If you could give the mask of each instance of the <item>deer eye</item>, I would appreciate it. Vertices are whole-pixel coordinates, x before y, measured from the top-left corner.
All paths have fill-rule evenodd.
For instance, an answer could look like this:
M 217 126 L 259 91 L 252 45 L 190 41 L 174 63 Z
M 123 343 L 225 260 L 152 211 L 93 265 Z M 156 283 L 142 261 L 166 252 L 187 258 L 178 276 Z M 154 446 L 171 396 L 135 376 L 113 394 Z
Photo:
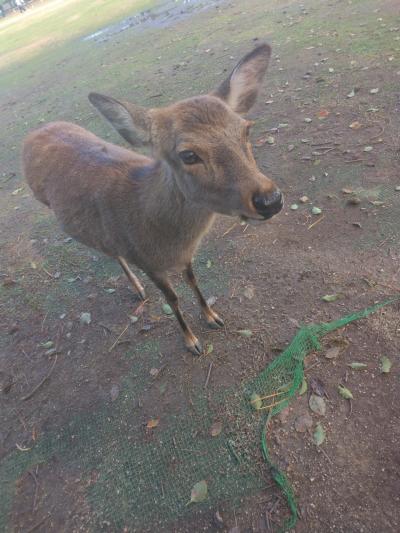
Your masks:
M 201 158 L 194 152 L 189 150 L 185 150 L 178 153 L 179 156 L 183 163 L 187 165 L 192 165 L 201 162 Z

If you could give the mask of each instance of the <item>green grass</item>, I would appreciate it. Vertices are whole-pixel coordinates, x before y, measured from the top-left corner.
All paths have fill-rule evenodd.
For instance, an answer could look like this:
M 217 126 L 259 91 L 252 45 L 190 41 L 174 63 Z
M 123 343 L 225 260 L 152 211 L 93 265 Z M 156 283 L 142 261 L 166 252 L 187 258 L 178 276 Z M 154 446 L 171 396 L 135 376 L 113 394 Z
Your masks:
M 17 15 L 11 19 L 10 17 L 0 20 L 0 68 L 18 62 L 29 60 L 34 56 L 46 52 L 45 47 L 66 45 L 67 42 L 92 32 L 104 25 L 108 25 L 130 15 L 147 8 L 156 2 L 149 0 L 121 0 L 117 2 L 113 0 L 69 0 L 62 2 L 55 0 L 42 4 L 37 4 L 23 16 Z

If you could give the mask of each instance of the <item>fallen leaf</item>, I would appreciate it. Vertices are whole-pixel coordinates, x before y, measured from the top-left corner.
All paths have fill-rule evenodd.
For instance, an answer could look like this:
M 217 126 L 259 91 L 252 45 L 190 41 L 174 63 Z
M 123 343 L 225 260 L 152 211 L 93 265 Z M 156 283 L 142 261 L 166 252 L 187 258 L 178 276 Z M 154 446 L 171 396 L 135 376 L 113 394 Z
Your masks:
M 374 88 L 369 91 L 371 95 L 372 94 L 377 94 L 379 92 L 379 88 Z
M 221 422 L 218 421 L 213 423 L 210 429 L 210 432 L 211 436 L 215 437 L 219 435 L 221 433 L 222 429 L 222 422 Z
M 255 291 L 254 287 L 250 286 L 249 286 L 247 287 L 246 287 L 243 293 L 246 298 L 250 300 L 253 299 L 254 295 L 255 295 Z
M 326 302 L 333 302 L 337 300 L 340 296 L 341 295 L 335 294 L 329 294 L 322 297 L 322 300 Z
M 352 129 L 356 130 L 360 128 L 361 127 L 361 123 L 359 121 L 355 121 L 353 122 L 348 126 Z
M 317 446 L 319 446 L 324 442 L 326 435 L 325 431 L 321 424 L 319 422 L 316 426 L 315 433 L 314 431 L 313 437 L 314 441 Z
M 341 396 L 346 399 L 353 399 L 353 396 L 351 391 L 347 388 L 341 385 L 338 386 L 338 391 Z
M 310 388 L 311 392 L 321 397 L 326 396 L 326 393 L 324 383 L 318 378 L 312 377 L 309 381 Z
M 159 374 L 160 370 L 161 369 L 155 368 L 151 368 L 150 371 L 150 375 L 153 377 L 155 377 Z
M 391 369 L 392 365 L 392 363 L 390 359 L 386 356 L 385 356 L 381 358 L 380 363 L 380 369 L 381 373 L 389 373 Z
M 148 429 L 152 429 L 158 426 L 159 424 L 159 419 L 151 419 L 147 422 L 146 426 Z
M 352 194 L 355 192 L 352 189 L 344 188 L 340 191 L 344 194 Z
M 206 346 L 205 355 L 208 355 L 212 353 L 213 351 L 213 345 L 212 343 L 208 343 Z
M 354 89 L 350 91 L 351 92 L 347 94 L 347 98 L 351 98 L 355 96 L 355 92 Z
M 87 312 L 82 312 L 80 316 L 80 323 L 82 324 L 89 325 L 91 322 L 91 313 Z
M 243 329 L 245 330 L 238 330 L 237 333 L 238 333 L 243 337 L 248 338 L 252 336 L 253 334 L 253 332 L 252 331 L 248 329 Z
M 314 206 L 311 211 L 313 215 L 320 215 L 322 213 L 322 209 L 318 207 L 316 207 Z
M 337 357 L 340 353 L 340 347 L 338 346 L 334 346 L 330 348 L 329 348 L 326 353 L 325 356 L 327 359 L 333 359 Z
M 309 406 L 312 411 L 322 416 L 326 415 L 326 404 L 323 398 L 315 394 L 311 394 L 309 401 Z
M 194 485 L 191 492 L 191 498 L 187 505 L 191 503 L 198 503 L 203 501 L 207 498 L 208 492 L 208 488 L 207 483 L 204 479 Z
M 324 119 L 330 115 L 330 111 L 326 110 L 327 109 L 322 109 L 317 113 L 317 117 L 320 119 Z
M 312 427 L 313 423 L 313 421 L 311 417 L 308 413 L 301 415 L 295 419 L 294 425 L 297 432 L 304 433 Z
M 261 398 L 257 393 L 253 393 L 250 398 L 250 402 L 253 408 L 257 410 L 261 408 L 262 404 L 262 402 Z
M 110 391 L 111 401 L 115 401 L 119 395 L 119 389 L 118 385 L 113 385 Z
M 207 260 L 206 266 L 207 268 L 211 268 L 212 264 L 211 260 Z
M 20 188 L 18 188 L 14 190 L 11 194 L 14 196 L 20 193 L 23 189 L 22 187 Z
M 210 306 L 212 306 L 216 303 L 217 299 L 215 296 L 210 296 L 207 300 L 207 304 Z
M 299 395 L 301 395 L 305 394 L 306 391 L 307 393 L 308 387 L 307 382 L 305 378 L 303 377 L 302 383 L 299 391 Z
M 300 207 L 296 204 L 291 204 L 290 207 L 291 210 L 298 210 L 298 207 Z
M 40 346 L 46 349 L 49 349 L 53 347 L 54 346 L 54 342 L 50 340 L 40 344 Z
M 309 197 L 305 195 L 301 197 L 300 196 L 299 201 L 302 203 L 306 203 L 310 201 Z
M 368 368 L 368 366 L 366 364 L 357 362 L 353 362 L 349 364 L 348 365 L 346 365 L 355 370 L 360 370 Z
M 365 152 L 371 152 L 373 149 L 373 147 L 371 146 L 365 146 L 363 150 Z
M 295 145 L 291 144 L 290 145 L 289 143 L 287 150 L 288 148 L 288 150 L 290 153 L 293 149 L 294 151 Z
M 165 302 L 162 306 L 162 311 L 167 315 L 172 315 L 173 313 L 173 311 L 170 305 L 166 303 Z
M 304 122 L 309 123 L 313 122 L 312 121 L 312 119 L 308 117 L 306 117 L 305 119 L 304 117 Z

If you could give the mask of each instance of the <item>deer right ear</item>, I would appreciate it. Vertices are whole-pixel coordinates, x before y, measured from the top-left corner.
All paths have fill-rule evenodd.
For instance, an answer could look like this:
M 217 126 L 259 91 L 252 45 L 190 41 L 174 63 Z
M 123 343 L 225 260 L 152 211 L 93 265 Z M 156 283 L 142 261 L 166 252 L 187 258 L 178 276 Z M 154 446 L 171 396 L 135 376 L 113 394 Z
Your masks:
M 96 108 L 112 125 L 127 142 L 135 146 L 149 143 L 151 138 L 150 127 L 151 121 L 148 111 L 144 108 L 135 105 L 125 101 L 121 102 L 110 97 L 95 93 L 90 93 L 88 96 L 89 100 Z
M 210 94 L 223 100 L 236 112 L 240 114 L 244 114 L 248 112 L 255 102 L 261 87 L 262 82 L 266 72 L 271 54 L 271 49 L 265 42 L 254 49 L 240 60 L 231 73 L 217 89 Z

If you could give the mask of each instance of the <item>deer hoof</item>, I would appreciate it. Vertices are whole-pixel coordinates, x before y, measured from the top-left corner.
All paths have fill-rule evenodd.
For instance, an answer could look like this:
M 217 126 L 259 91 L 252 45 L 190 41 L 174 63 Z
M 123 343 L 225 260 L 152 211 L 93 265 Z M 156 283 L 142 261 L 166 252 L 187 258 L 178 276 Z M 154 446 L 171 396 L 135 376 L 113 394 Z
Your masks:
M 213 314 L 208 316 L 207 318 L 207 322 L 210 328 L 217 329 L 223 328 L 224 326 L 224 322 L 214 311 Z
M 193 354 L 197 356 L 201 355 L 203 351 L 202 346 L 198 339 L 194 337 L 189 341 L 187 341 L 186 345 L 189 351 Z

